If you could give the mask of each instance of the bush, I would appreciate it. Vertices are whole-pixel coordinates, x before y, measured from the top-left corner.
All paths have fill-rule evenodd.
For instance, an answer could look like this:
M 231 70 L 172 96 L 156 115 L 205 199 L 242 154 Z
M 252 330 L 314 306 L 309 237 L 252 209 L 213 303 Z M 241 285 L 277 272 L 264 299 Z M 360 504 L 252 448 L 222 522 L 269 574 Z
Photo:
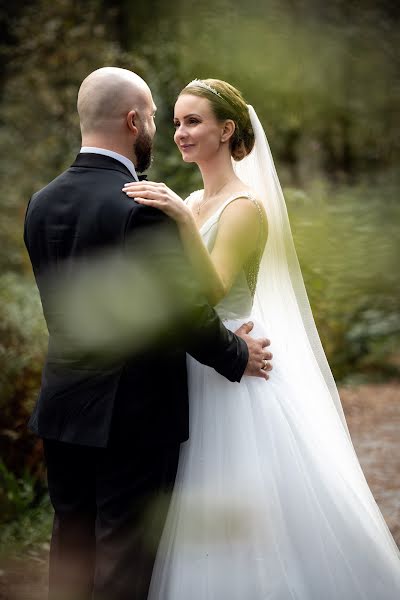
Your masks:
M 27 431 L 27 421 L 32 410 L 40 383 L 40 379 L 46 346 L 47 335 L 38 292 L 34 280 L 14 273 L 7 273 L 0 277 L 0 359 L 1 363 L 0 376 L 0 453 L 9 469 L 18 474 L 27 471 L 39 478 L 43 478 L 43 468 L 41 464 L 41 443 Z
M 14 473 L 9 471 L 2 460 L 0 460 L 0 508 L 1 520 L 6 522 L 16 518 L 20 513 L 24 512 L 32 505 L 34 498 L 34 478 L 26 471 L 21 478 L 17 478 Z
M 400 289 L 400 278 L 397 266 L 399 248 L 397 226 L 400 214 L 397 198 L 398 184 L 383 182 L 374 186 L 361 183 L 357 186 L 333 186 L 319 181 L 309 186 L 306 192 L 294 189 L 287 189 L 285 194 L 290 215 L 293 234 L 307 290 L 320 336 L 335 376 L 340 380 L 357 371 L 380 376 L 397 375 L 398 371 L 396 354 L 400 337 L 400 295 L 395 291 Z
M 0 557 L 23 553 L 37 554 L 38 543 L 43 550 L 48 550 L 53 512 L 44 485 L 39 495 L 37 481 L 26 469 L 21 476 L 17 476 L 8 469 L 0 459 Z
M 0 524 L 0 557 L 4 556 L 8 557 L 10 553 L 15 554 L 37 553 L 39 543 L 43 550 L 48 550 L 48 544 L 50 537 L 53 512 L 48 496 L 43 494 L 37 499 L 34 482 L 29 473 L 17 479 L 0 461 Z

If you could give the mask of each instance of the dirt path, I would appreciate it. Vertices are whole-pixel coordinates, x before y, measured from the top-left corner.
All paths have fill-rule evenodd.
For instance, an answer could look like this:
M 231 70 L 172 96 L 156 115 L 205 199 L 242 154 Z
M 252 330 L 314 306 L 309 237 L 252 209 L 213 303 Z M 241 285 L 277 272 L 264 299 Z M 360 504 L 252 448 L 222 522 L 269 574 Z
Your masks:
M 342 387 L 340 391 L 344 408 L 354 444 L 368 482 L 387 523 L 400 548 L 400 382 L 375 385 L 371 384 L 354 387 Z M 42 600 L 46 599 L 47 552 L 46 548 L 39 548 L 35 554 L 8 561 L 0 565 L 0 600 Z

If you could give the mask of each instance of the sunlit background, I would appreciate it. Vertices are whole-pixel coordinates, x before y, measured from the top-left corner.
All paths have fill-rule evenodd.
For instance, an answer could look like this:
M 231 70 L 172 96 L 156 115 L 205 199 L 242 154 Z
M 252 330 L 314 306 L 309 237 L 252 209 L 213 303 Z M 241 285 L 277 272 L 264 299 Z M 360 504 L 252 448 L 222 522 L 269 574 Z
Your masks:
M 312 0 L 178 0 L 174 1 L 86 0 L 83 4 L 69 0 L 34 0 L 0 4 L 0 147 L 1 151 L 0 238 L 0 517 L 0 547 L 2 554 L 25 553 L 40 562 L 47 549 L 49 514 L 40 446 L 28 433 L 25 426 L 38 389 L 46 337 L 39 300 L 22 238 L 24 212 L 30 195 L 71 164 L 81 145 L 75 104 L 79 83 L 91 70 L 108 64 L 136 70 L 150 85 L 158 108 L 155 159 L 148 178 L 165 182 L 183 196 L 202 185 L 195 166 L 183 164 L 173 142 L 173 102 L 180 89 L 193 78 L 223 78 L 239 88 L 258 113 L 266 131 L 285 195 L 299 258 L 322 341 L 342 392 L 347 416 L 370 479 L 392 530 L 399 536 L 399 484 L 393 464 L 399 430 L 400 308 L 399 164 L 400 36 L 400 5 L 393 0 L 332 1 Z M 376 434 L 375 455 L 367 441 Z

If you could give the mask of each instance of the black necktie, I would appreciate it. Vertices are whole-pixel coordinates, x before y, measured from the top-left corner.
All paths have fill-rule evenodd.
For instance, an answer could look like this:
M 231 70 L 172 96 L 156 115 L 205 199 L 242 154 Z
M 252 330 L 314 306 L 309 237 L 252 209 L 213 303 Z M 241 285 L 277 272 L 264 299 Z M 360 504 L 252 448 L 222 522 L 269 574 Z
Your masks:
M 147 180 L 147 175 L 138 175 L 138 179 L 139 181 L 146 180 Z

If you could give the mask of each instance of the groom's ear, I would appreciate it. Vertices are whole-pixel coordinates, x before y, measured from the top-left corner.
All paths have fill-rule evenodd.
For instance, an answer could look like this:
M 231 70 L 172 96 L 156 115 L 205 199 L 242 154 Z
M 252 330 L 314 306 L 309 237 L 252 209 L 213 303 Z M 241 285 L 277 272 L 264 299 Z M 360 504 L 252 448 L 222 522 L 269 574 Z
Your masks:
M 137 118 L 137 114 L 135 110 L 131 110 L 127 115 L 126 120 L 127 118 L 127 125 L 130 130 L 134 135 L 136 138 L 138 134 L 138 129 L 136 123 Z

